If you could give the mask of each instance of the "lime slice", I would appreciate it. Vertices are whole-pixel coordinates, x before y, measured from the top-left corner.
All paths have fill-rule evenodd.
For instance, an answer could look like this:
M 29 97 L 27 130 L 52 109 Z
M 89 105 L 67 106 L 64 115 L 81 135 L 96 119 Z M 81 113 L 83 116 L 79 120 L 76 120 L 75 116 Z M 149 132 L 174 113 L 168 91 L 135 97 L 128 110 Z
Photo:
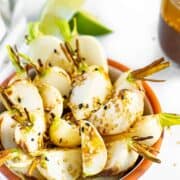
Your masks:
M 85 11 L 80 11 L 76 13 L 73 18 L 76 18 L 77 23 L 77 27 L 78 31 L 80 34 L 97 35 L 102 35 L 107 34 L 112 32 L 112 30 L 108 28 L 97 20 L 98 19 L 89 13 Z M 72 20 L 72 18 L 70 22 L 71 28 L 73 23 Z
M 70 34 L 71 33 L 70 28 L 68 22 L 69 20 L 73 15 L 82 5 L 84 1 L 85 0 L 51 0 L 47 2 L 47 3 L 42 14 L 42 15 L 39 27 L 41 32 L 45 33 L 43 34 L 48 34 L 62 37 L 66 40 Z

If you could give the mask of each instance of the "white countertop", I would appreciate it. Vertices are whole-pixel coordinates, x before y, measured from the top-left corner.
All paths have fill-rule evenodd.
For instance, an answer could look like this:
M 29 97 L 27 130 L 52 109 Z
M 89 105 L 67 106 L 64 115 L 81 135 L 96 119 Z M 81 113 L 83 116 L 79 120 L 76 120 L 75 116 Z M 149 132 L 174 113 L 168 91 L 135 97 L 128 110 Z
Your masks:
M 85 7 L 96 15 L 102 21 L 115 31 L 110 35 L 99 38 L 103 45 L 107 53 L 107 56 L 120 62 L 127 65 L 132 68 L 136 68 L 141 67 L 160 57 L 165 56 L 159 47 L 157 31 L 159 16 L 160 0 L 153 0 L 149 1 L 141 0 L 136 1 L 134 0 L 87 0 Z M 161 165 L 157 164 L 152 165 L 148 171 L 139 180 L 143 180 L 162 179 L 167 180 L 171 179 L 176 180 L 180 180 L 180 127 L 174 127 L 164 133 L 165 135 L 159 157 L 162 161 Z M 180 66 L 172 62 L 172 66 L 168 69 L 154 76 L 160 79 L 166 79 L 167 81 L 163 83 L 150 83 L 161 103 L 162 108 L 164 112 L 180 113 Z M 5 74 L 9 71 L 5 69 L 7 65 L 2 65 L 1 63 L 0 68 L 4 67 L 0 71 L 1 79 L 4 79 Z

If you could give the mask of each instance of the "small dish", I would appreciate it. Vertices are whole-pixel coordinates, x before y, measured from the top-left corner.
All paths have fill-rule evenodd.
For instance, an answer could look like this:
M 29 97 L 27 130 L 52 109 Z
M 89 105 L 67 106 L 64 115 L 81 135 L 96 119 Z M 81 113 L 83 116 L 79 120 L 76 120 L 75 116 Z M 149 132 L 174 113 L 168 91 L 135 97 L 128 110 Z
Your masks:
M 120 178 L 121 178 L 124 180 L 135 180 L 137 179 L 147 171 L 147 169 L 151 166 L 152 162 L 146 159 L 140 158 L 139 158 L 136 164 L 130 169 L 117 177 L 117 175 L 115 178 L 116 180 Z M 156 96 L 153 91 L 147 83 L 143 82 L 143 84 L 145 91 L 146 95 L 145 104 L 145 109 L 144 114 L 149 114 L 160 113 L 161 111 L 160 103 L 159 102 Z M 108 63 L 110 68 L 110 76 L 113 82 L 116 79 L 120 73 L 126 71 L 130 69 L 126 66 L 122 64 L 117 62 L 110 59 L 108 59 Z M 2 166 L 1 168 L 0 166 L 0 171 L 7 179 L 12 180 L 19 180 L 20 178 L 18 177 L 9 170 L 6 166 Z M 157 143 L 153 146 L 157 151 L 160 150 L 161 145 L 163 138 L 163 134 L 162 134 Z M 13 76 L 13 74 L 12 73 L 2 84 L 3 86 L 7 84 L 7 83 Z

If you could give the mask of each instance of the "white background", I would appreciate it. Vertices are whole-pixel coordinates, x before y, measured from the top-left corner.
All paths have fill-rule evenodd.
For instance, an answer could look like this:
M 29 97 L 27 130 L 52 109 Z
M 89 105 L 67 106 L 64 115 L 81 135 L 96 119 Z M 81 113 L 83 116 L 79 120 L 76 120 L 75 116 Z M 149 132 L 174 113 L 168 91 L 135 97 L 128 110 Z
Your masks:
M 107 53 L 107 56 L 132 68 L 139 68 L 164 55 L 159 46 L 157 32 L 159 16 L 160 0 L 86 0 L 85 8 L 92 12 L 103 22 L 115 32 L 110 35 L 99 38 Z M 176 180 L 180 180 L 180 144 L 176 142 L 180 142 L 180 127 L 174 127 L 166 131 L 159 157 L 163 161 L 160 165 L 154 164 L 139 180 L 145 180 L 160 179 L 167 180 L 171 179 Z M 151 84 L 161 103 L 164 112 L 180 113 L 180 66 L 172 62 L 172 67 L 156 75 L 155 77 L 161 79 L 166 79 L 166 83 L 155 84 Z M 45 0 L 36 1 L 38 0 L 27 0 L 26 5 L 23 9 L 23 12 L 30 12 L 39 6 L 37 4 Z M 6 61 L 3 65 L 1 60 L 0 81 L 2 81 L 9 70 Z M 0 56 L 0 61 L 2 58 L 2 53 Z M 15 37 L 13 33 L 13 39 Z M 15 22 L 16 26 L 17 22 Z

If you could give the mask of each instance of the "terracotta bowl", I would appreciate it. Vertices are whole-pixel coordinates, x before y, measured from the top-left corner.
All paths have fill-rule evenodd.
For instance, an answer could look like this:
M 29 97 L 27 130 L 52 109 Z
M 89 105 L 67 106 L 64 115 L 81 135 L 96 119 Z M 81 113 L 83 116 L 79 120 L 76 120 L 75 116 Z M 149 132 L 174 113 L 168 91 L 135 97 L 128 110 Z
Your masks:
M 152 162 L 148 160 L 141 158 L 139 158 L 138 162 L 130 169 L 126 172 L 122 174 L 115 178 L 117 180 L 117 179 L 121 178 L 124 180 L 138 180 L 140 176 L 142 176 L 145 172 L 151 166 Z M 156 96 L 153 91 L 147 83 L 143 82 L 143 84 L 145 91 L 146 95 L 145 106 L 145 114 L 161 113 L 161 110 L 160 104 Z M 122 64 L 109 59 L 108 62 L 110 69 L 110 75 L 113 82 L 119 75 L 122 72 L 129 70 L 130 69 L 126 66 Z M 12 180 L 19 180 L 20 178 L 18 177 L 9 170 L 6 166 L 2 166 L 1 168 L 0 166 L 0 171 L 7 179 Z M 156 150 L 160 150 L 161 145 L 163 137 L 163 133 L 157 143 L 153 146 Z M 11 79 L 13 75 L 10 76 L 10 77 L 5 80 L 2 84 L 3 86 L 7 84 L 7 82 Z M 105 179 L 107 178 L 103 178 L 101 179 Z M 113 179 L 115 179 L 114 178 L 110 178 Z

